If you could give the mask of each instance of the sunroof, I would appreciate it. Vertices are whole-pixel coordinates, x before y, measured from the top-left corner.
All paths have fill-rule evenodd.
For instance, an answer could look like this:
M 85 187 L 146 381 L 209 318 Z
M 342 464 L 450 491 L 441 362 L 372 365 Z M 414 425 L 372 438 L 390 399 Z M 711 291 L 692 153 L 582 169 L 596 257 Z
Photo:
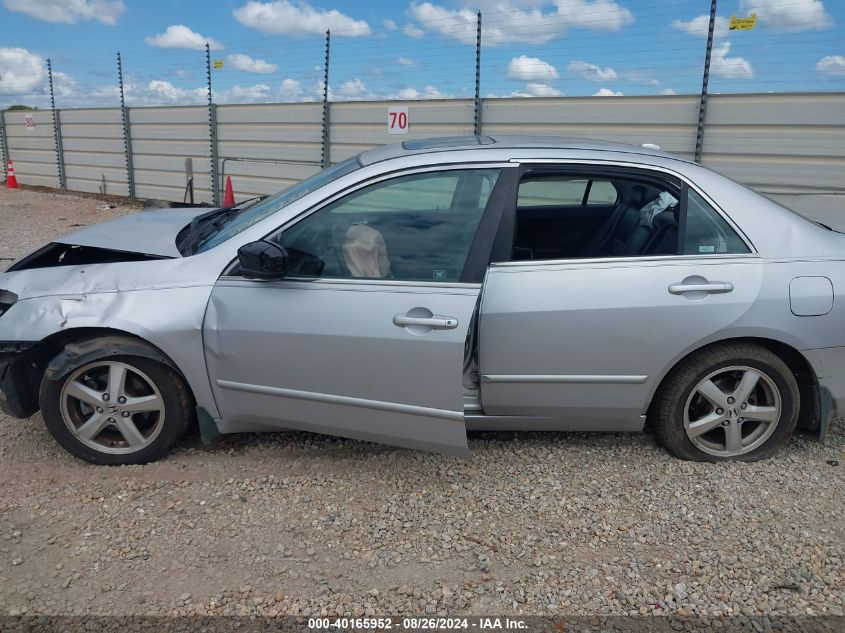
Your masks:
M 494 144 L 495 140 L 488 136 L 455 136 L 432 139 L 410 140 L 402 143 L 402 147 L 406 150 L 422 150 L 465 146 L 472 145 L 485 145 Z

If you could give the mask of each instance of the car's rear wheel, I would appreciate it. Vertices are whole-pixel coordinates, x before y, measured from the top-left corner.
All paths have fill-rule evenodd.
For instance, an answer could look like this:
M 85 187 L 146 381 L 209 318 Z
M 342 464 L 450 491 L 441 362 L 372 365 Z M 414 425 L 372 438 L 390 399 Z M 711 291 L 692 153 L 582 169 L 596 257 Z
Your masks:
M 681 362 L 667 379 L 656 401 L 652 420 L 658 440 L 670 452 L 683 459 L 702 461 L 753 461 L 770 457 L 792 433 L 797 422 L 799 407 L 799 389 L 794 376 L 782 359 L 768 349 L 748 343 L 733 343 L 702 350 Z
M 184 380 L 169 367 L 151 359 L 135 356 L 112 356 L 91 361 L 72 368 L 59 379 L 45 378 L 41 385 L 40 396 L 42 414 L 48 429 L 61 446 L 76 456 L 93 463 L 114 465 L 146 463 L 163 455 L 185 433 L 191 418 L 191 401 Z

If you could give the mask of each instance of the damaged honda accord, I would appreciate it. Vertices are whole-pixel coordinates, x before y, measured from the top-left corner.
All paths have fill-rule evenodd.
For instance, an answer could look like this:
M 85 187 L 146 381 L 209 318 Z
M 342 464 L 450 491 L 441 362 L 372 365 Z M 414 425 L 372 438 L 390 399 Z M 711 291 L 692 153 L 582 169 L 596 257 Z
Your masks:
M 39 410 L 55 441 L 81 459 L 100 464 L 143 463 L 160 457 L 195 424 L 205 440 L 235 432 L 301 430 L 454 454 L 467 453 L 467 430 L 653 431 L 661 445 L 679 458 L 708 461 L 769 458 L 797 429 L 822 440 L 832 418 L 845 412 L 845 303 L 834 296 L 845 287 L 845 236 L 795 214 L 721 175 L 653 148 L 559 138 L 463 137 L 405 142 L 364 152 L 274 196 L 212 211 L 181 209 L 146 211 L 75 231 L 21 258 L 0 276 L 0 405 L 8 415 L 27 419 Z

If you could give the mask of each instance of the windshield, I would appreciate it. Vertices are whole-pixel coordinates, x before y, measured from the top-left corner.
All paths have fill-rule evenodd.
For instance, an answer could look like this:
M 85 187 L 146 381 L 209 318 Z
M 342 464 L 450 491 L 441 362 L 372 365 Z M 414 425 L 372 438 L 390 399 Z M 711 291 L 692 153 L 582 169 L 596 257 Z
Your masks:
M 360 165 L 356 157 L 340 163 L 323 171 L 268 198 L 259 203 L 248 206 L 241 212 L 233 216 L 225 223 L 203 240 L 194 251 L 195 253 L 208 250 L 226 241 L 250 227 L 319 188 L 358 169 Z

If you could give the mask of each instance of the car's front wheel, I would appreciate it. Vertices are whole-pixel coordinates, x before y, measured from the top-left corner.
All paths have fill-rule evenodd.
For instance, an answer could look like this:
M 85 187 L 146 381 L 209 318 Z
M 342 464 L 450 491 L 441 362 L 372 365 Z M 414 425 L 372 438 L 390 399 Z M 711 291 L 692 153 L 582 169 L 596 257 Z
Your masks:
M 730 460 L 753 461 L 770 457 L 793 433 L 799 413 L 799 389 L 794 376 L 782 359 L 766 348 L 748 343 L 730 343 L 703 350 L 682 361 L 667 379 L 655 403 L 652 421 L 659 443 L 679 458 L 698 461 L 726 461 Z
M 43 380 L 40 391 L 41 411 L 47 428 L 60 445 L 77 457 L 96 464 L 116 465 L 145 463 L 156 459 L 165 453 L 184 435 L 191 418 L 191 400 L 183 379 L 168 366 L 148 358 L 126 355 L 103 358 L 72 367 L 62 377 Z

